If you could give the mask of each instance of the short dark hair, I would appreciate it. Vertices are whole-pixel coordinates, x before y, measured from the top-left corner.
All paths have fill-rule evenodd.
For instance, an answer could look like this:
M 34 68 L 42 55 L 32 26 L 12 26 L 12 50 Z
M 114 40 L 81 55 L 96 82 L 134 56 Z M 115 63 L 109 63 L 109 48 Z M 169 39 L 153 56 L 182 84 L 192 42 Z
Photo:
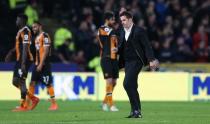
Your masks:
M 107 20 L 108 20 L 114 17 L 114 13 L 110 11 L 109 12 L 105 12 L 104 15 L 104 21 Z
M 28 16 L 24 14 L 18 14 L 20 15 L 16 16 L 22 20 L 24 24 L 26 24 L 28 20 Z
M 125 11 L 120 14 L 120 18 L 122 16 L 126 16 L 128 19 L 133 18 L 133 16 L 130 12 L 126 11 Z
M 39 21 L 34 21 L 34 24 L 38 24 L 38 25 L 42 26 L 41 22 Z

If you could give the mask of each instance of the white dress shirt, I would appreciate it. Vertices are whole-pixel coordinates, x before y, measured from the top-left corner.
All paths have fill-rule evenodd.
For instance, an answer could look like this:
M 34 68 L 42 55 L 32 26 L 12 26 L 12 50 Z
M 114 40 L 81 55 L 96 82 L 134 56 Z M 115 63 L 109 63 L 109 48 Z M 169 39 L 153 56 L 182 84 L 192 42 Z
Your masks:
M 133 26 L 133 24 L 132 24 L 129 29 L 124 28 L 125 32 L 125 38 L 127 42 L 129 36 L 131 32 L 131 30 Z

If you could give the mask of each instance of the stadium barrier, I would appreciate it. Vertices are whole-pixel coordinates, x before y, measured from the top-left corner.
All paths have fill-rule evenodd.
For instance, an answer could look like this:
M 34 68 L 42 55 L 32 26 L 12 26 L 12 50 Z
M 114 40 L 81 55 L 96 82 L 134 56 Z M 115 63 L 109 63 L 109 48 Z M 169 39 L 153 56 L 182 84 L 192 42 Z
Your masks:
M 165 72 L 169 71 L 170 72 L 184 72 L 199 73 L 210 73 L 210 64 L 208 63 L 162 63 L 160 66 L 160 71 Z
M 139 76 L 138 82 L 139 90 L 142 101 L 197 101 L 210 100 L 210 74 L 206 73 L 199 73 L 177 72 L 154 72 L 156 73 L 148 72 L 142 72 Z M 101 100 L 104 98 L 105 90 L 105 82 L 102 73 L 96 74 L 98 73 L 81 73 L 67 72 L 63 73 L 59 72 L 53 72 L 53 81 L 55 90 L 55 94 L 57 99 L 68 100 Z M 0 93 L 0 100 L 16 100 L 20 98 L 20 93 L 16 88 L 12 86 L 12 71 L 0 71 L 0 83 L 1 81 L 0 88 L 1 88 Z M 118 80 L 116 87 L 114 91 L 114 100 L 129 100 L 124 90 L 123 85 L 124 73 L 120 71 L 120 77 Z M 47 94 L 46 87 L 42 84 L 38 84 L 35 89 L 35 94 L 39 97 L 43 99 L 48 99 L 49 97 Z M 29 73 L 27 80 L 27 85 L 28 85 L 31 77 L 31 73 Z

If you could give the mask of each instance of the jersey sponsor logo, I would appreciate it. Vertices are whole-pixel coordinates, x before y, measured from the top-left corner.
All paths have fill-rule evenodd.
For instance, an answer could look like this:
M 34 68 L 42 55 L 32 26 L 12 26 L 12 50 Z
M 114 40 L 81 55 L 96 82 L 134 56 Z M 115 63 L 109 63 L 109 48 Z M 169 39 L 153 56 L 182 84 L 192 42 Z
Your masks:
M 47 44 L 49 43 L 49 39 L 48 38 L 44 38 L 44 43 Z
M 104 31 L 109 32 L 111 30 L 108 28 L 104 28 Z
M 105 27 L 104 29 L 105 33 L 106 31 L 108 35 L 111 33 L 112 29 L 107 27 Z
M 24 36 L 24 41 L 30 40 L 29 39 L 29 37 L 26 33 Z

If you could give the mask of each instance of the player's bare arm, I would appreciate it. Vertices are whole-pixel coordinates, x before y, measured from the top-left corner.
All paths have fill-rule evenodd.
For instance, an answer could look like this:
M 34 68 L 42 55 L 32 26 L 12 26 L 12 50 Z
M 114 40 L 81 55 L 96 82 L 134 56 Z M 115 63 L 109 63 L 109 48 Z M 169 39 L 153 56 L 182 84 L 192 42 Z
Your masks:
M 23 45 L 22 55 L 21 62 L 21 69 L 24 73 L 26 70 L 26 65 L 25 67 L 27 58 L 28 45 L 29 44 L 25 43 Z
M 112 39 L 116 44 L 118 41 L 118 39 L 116 35 L 112 35 L 111 37 L 111 41 Z M 112 48 L 112 53 L 117 53 L 118 52 L 118 48 L 117 47 L 113 47 L 115 48 Z
M 10 49 L 5 58 L 5 62 L 7 62 L 11 61 L 12 55 L 15 54 L 15 47 L 11 49 Z

